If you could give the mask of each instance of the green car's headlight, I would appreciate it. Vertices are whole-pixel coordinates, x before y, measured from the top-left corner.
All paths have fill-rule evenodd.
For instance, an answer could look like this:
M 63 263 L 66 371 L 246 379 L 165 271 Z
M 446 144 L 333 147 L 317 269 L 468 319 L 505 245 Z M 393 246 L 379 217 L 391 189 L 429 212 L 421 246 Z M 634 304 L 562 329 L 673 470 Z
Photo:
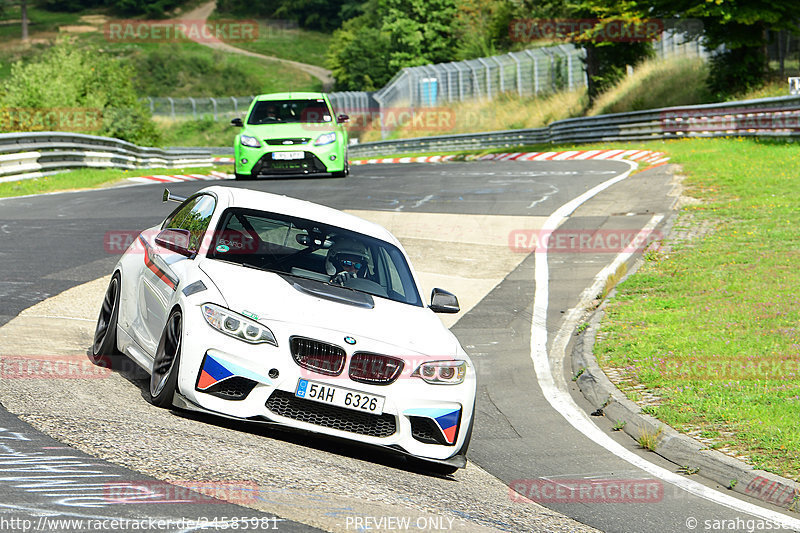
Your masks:
M 207 323 L 217 330 L 227 335 L 252 344 L 257 344 L 266 343 L 278 346 L 277 340 L 271 330 L 267 327 L 253 320 L 224 308 L 213 304 L 208 303 L 202 306 L 203 315 Z
M 254 148 L 260 148 L 261 144 L 257 138 L 250 136 L 244 135 L 240 135 L 240 141 L 242 145 Z
M 321 135 L 315 140 L 314 145 L 318 146 L 332 143 L 336 141 L 336 132 L 326 133 Z

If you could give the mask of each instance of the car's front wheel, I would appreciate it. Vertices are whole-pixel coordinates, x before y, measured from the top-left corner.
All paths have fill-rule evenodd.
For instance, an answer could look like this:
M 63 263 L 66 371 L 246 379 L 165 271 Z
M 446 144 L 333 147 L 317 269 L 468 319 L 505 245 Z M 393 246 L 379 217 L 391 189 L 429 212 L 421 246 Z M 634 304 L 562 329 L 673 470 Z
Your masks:
M 159 407 L 168 408 L 172 406 L 173 397 L 176 392 L 182 342 L 182 312 L 177 308 L 171 313 L 163 331 L 156 353 L 151 374 L 150 385 L 150 402 Z
M 341 178 L 345 177 L 350 174 L 349 164 L 347 161 L 342 171 L 337 172 L 333 172 L 332 175 L 334 177 Z
M 110 366 L 110 358 L 119 354 L 117 347 L 117 327 L 120 297 L 121 277 L 119 273 L 115 273 L 112 278 L 105 294 L 95 330 L 94 340 L 90 354 L 91 361 L 95 364 L 101 364 L 105 366 Z
M 251 174 L 243 174 L 235 173 L 234 176 L 236 181 L 247 181 L 255 179 Z

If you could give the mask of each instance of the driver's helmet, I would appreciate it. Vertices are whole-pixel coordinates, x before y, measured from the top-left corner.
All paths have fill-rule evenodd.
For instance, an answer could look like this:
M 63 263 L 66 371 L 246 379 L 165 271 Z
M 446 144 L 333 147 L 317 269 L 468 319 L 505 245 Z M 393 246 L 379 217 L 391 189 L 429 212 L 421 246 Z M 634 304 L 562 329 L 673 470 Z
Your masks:
M 335 241 L 328 251 L 326 261 L 326 270 L 329 275 L 333 275 L 343 272 L 350 272 L 359 277 L 365 278 L 368 266 L 368 259 L 367 250 L 363 243 L 347 238 L 343 238 Z

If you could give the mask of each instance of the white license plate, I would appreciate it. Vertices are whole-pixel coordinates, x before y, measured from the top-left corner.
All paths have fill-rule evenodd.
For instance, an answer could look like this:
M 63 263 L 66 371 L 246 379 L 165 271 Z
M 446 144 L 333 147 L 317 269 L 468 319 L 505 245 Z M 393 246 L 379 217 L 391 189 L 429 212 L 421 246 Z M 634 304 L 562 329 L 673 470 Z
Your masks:
M 385 398 L 380 396 L 365 393 L 331 385 L 300 379 L 295 394 L 297 397 L 377 415 L 381 415 Z
M 273 152 L 273 160 L 289 160 L 304 159 L 304 152 L 300 151 L 293 151 L 289 152 Z

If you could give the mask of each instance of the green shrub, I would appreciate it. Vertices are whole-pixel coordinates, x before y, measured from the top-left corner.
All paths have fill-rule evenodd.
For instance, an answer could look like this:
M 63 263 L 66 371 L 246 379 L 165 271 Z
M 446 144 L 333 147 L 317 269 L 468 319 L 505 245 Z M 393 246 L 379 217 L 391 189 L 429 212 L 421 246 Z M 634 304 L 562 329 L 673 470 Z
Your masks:
M 90 111 L 102 119 L 76 124 L 78 130 L 86 133 L 111 136 L 139 144 L 154 144 L 158 142 L 158 135 L 148 111 L 139 100 L 131 80 L 134 76 L 132 68 L 116 59 L 108 57 L 94 49 L 79 49 L 65 40 L 60 40 L 54 46 L 27 62 L 17 62 L 12 67 L 10 76 L 3 85 L 0 97 L 0 107 L 7 112 L 29 115 L 43 114 L 53 110 L 61 114 L 77 109 Z M 41 124 L 16 121 L 10 129 L 5 123 L 5 131 L 34 131 L 42 128 Z

